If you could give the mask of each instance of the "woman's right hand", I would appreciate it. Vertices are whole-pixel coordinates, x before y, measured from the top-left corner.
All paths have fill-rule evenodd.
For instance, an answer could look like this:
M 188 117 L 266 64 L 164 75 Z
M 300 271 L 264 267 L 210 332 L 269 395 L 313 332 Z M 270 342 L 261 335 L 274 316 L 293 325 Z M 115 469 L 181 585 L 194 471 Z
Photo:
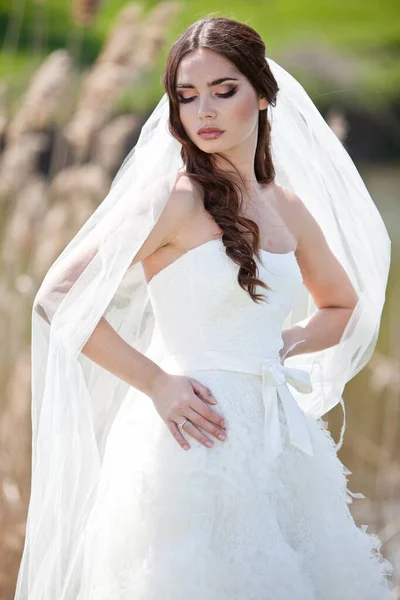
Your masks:
M 190 446 L 182 433 L 187 433 L 207 447 L 213 447 L 213 442 L 198 427 L 211 434 L 222 441 L 226 439 L 226 425 L 222 416 L 215 412 L 209 405 L 217 403 L 210 390 L 194 378 L 178 375 L 169 374 L 163 371 L 153 383 L 150 396 L 157 411 L 179 444 L 187 451 Z M 187 419 L 182 428 L 177 425 Z M 219 436 L 225 436 L 222 440 Z

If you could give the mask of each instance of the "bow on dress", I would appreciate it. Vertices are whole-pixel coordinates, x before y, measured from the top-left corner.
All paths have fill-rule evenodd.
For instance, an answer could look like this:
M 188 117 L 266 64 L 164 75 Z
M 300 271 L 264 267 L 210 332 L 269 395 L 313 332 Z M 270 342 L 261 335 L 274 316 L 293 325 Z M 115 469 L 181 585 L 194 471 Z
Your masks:
M 313 456 L 313 451 L 310 436 L 303 413 L 288 387 L 288 383 L 301 393 L 309 393 L 313 390 L 309 374 L 303 370 L 283 366 L 283 365 L 267 361 L 261 364 L 262 382 L 262 389 L 265 411 L 265 421 L 264 425 L 266 453 L 269 460 L 274 461 L 281 453 L 283 448 L 278 405 L 278 401 L 282 404 L 287 422 L 290 442 L 309 456 Z

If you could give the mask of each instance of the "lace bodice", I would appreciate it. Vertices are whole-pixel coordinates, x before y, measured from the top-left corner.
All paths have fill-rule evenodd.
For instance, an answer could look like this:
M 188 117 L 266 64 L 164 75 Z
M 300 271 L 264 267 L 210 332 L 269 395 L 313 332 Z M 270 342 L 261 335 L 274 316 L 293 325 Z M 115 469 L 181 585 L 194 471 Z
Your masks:
M 281 254 L 261 250 L 261 260 L 255 257 L 259 270 L 259 276 L 269 287 L 268 291 L 258 285 L 257 292 L 265 295 L 267 302 L 255 303 L 246 291 L 240 287 L 237 278 L 239 267 L 226 253 L 222 240 L 218 238 L 204 243 L 188 251 L 155 275 L 149 283 L 149 293 L 158 327 L 167 351 L 173 354 L 195 349 L 199 351 L 213 349 L 244 352 L 276 357 L 283 345 L 281 333 L 284 320 L 298 298 L 303 282 L 300 269 L 293 251 Z

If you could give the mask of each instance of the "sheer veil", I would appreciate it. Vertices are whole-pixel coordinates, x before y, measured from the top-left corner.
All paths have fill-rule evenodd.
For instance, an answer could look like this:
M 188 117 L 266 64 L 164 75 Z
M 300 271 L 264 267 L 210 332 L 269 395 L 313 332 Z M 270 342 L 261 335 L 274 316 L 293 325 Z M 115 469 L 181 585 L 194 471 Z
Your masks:
M 141 263 L 130 265 L 163 211 L 182 163 L 179 143 L 168 132 L 169 104 L 165 94 L 144 126 L 138 141 L 123 163 L 106 198 L 50 268 L 35 298 L 32 315 L 32 481 L 25 546 L 17 584 L 16 600 L 77 600 L 84 536 L 96 494 L 108 432 L 130 386 L 85 357 L 81 351 L 102 315 L 127 342 L 154 360 L 162 359 L 164 349 L 154 334 L 154 316 Z M 342 264 L 358 294 L 358 303 L 339 343 L 323 351 L 288 358 L 286 364 L 309 371 L 313 387 L 312 393 L 295 395 L 303 410 L 318 418 L 340 402 L 345 384 L 366 365 L 375 347 L 384 303 L 390 260 L 390 240 L 380 215 L 349 155 L 326 123 L 301 85 L 279 65 L 268 58 L 268 63 L 280 89 L 276 106 L 268 108 L 272 131 L 272 151 L 277 183 L 291 189 L 300 197 L 319 223 L 332 250 Z M 317 309 L 306 287 L 285 321 L 284 328 L 307 323 Z

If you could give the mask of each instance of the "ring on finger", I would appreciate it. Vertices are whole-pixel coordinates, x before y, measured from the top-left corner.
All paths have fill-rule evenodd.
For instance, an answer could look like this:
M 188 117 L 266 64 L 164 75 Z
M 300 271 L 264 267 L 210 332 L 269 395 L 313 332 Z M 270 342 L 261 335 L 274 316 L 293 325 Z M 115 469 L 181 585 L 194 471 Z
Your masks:
M 188 420 L 186 417 L 182 422 L 183 423 L 178 424 L 178 428 L 181 429 L 182 429 L 184 425 Z

